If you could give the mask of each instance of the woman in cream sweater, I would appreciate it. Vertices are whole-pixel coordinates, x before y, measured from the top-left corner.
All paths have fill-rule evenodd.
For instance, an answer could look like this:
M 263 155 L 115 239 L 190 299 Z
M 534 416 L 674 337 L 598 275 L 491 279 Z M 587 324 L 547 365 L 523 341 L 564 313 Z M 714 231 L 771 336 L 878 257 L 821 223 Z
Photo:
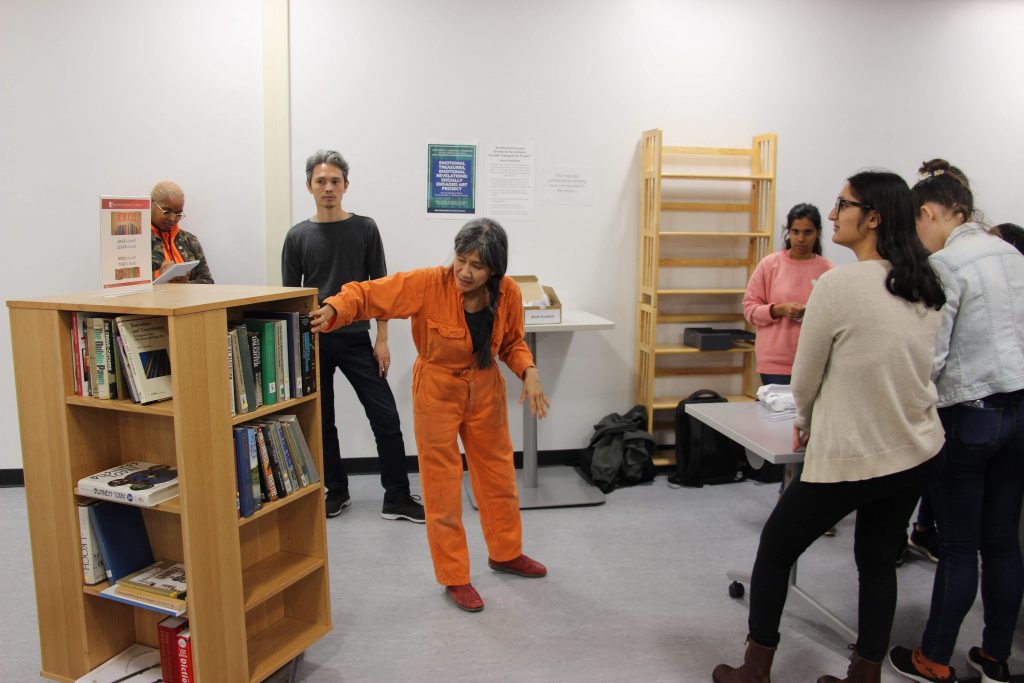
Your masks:
M 846 681 L 880 681 L 880 663 L 886 655 L 896 601 L 895 562 L 904 530 L 923 487 L 934 472 L 944 436 L 935 408 L 936 390 L 930 376 L 934 345 L 944 298 L 942 287 L 916 234 L 910 191 L 899 175 L 868 170 L 848 178 L 829 216 L 834 228 L 833 241 L 854 251 L 859 262 L 834 268 L 821 276 L 808 301 L 793 370 L 793 386 L 797 407 L 795 442 L 807 447 L 802 478 L 786 490 L 763 529 L 751 581 L 748 646 L 742 667 L 718 666 L 712 675 L 715 683 L 767 683 L 779 635 L 779 624 L 787 593 L 787 579 L 794 562 L 812 542 L 849 513 L 857 511 L 854 552 L 859 576 L 859 632 Z M 837 683 L 840 679 L 823 675 L 818 683 Z

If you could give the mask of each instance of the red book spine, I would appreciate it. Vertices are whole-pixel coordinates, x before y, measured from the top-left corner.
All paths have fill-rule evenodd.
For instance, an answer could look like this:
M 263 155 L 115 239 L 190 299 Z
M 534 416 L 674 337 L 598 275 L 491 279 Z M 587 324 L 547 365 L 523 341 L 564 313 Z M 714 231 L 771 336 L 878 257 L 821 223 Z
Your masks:
M 158 623 L 158 641 L 161 663 L 162 677 L 164 681 L 171 683 L 178 682 L 176 662 L 177 649 L 176 640 L 176 635 L 187 626 L 187 621 L 181 617 L 169 617 Z
M 192 662 L 192 655 L 190 633 L 190 629 L 186 629 L 177 635 L 177 669 L 178 677 L 170 679 L 179 683 L 194 683 L 194 676 Z

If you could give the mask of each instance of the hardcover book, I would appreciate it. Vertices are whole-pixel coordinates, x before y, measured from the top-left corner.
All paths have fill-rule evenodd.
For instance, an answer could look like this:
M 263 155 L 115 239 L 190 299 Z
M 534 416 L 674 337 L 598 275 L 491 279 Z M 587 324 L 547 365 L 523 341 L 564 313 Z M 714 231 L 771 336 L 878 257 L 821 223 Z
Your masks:
M 117 584 L 173 598 L 184 599 L 186 595 L 186 582 L 185 567 L 183 563 L 170 560 L 160 560 L 138 571 L 118 579 Z
M 140 508 L 103 502 L 88 507 L 102 557 L 107 578 L 112 582 L 150 565 L 154 560 L 146 528 Z
M 151 507 L 178 495 L 179 489 L 177 470 L 169 466 L 142 461 L 130 461 L 79 480 L 77 491 L 79 495 L 136 506 Z
M 182 616 L 167 617 L 158 623 L 157 628 L 162 677 L 165 683 L 177 683 L 180 679 L 177 672 L 176 662 L 177 658 L 177 634 L 188 626 L 188 620 Z
M 116 322 L 124 347 L 129 371 L 140 398 L 140 402 L 144 404 L 172 398 L 171 369 L 168 342 L 167 318 L 156 316 L 118 316 Z
M 84 583 L 88 585 L 99 583 L 107 579 L 106 571 L 89 508 L 98 504 L 96 501 L 79 501 L 78 507 L 81 543 L 81 551 L 84 579 Z
M 85 675 L 77 679 L 74 683 L 119 683 L 123 681 L 131 683 L 158 683 L 163 680 L 161 667 L 160 654 L 157 649 L 136 643 L 124 650 Z
M 186 628 L 178 634 L 177 641 L 177 664 L 178 678 L 176 679 L 180 683 L 195 683 L 193 667 L 190 628 Z

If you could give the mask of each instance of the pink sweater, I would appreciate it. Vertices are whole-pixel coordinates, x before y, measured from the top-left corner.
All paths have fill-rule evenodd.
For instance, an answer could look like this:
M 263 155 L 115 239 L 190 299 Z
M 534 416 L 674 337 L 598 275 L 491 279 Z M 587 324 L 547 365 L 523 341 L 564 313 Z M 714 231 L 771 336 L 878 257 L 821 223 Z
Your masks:
M 757 327 L 755 347 L 758 373 L 791 375 L 801 327 L 800 323 L 784 317 L 773 319 L 770 312 L 771 304 L 795 303 L 806 304 L 810 296 L 814 283 L 820 275 L 834 267 L 833 261 L 815 254 L 811 259 L 799 260 L 790 257 L 788 250 L 782 250 L 768 255 L 758 264 L 747 286 L 743 301 L 744 315 L 747 321 Z

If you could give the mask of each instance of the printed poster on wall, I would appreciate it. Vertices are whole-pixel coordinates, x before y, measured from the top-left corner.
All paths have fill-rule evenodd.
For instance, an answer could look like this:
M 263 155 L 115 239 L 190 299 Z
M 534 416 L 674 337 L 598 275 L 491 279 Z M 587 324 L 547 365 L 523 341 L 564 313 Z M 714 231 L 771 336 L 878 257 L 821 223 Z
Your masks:
M 150 224 L 150 197 L 122 197 L 100 196 L 100 228 L 101 280 L 103 295 L 111 296 L 152 290 L 152 272 Z
M 535 181 L 535 143 L 485 143 L 483 154 L 486 215 L 501 219 L 528 220 L 532 217 Z
M 427 217 L 470 217 L 476 214 L 476 144 L 436 143 L 428 143 L 428 184 Z

